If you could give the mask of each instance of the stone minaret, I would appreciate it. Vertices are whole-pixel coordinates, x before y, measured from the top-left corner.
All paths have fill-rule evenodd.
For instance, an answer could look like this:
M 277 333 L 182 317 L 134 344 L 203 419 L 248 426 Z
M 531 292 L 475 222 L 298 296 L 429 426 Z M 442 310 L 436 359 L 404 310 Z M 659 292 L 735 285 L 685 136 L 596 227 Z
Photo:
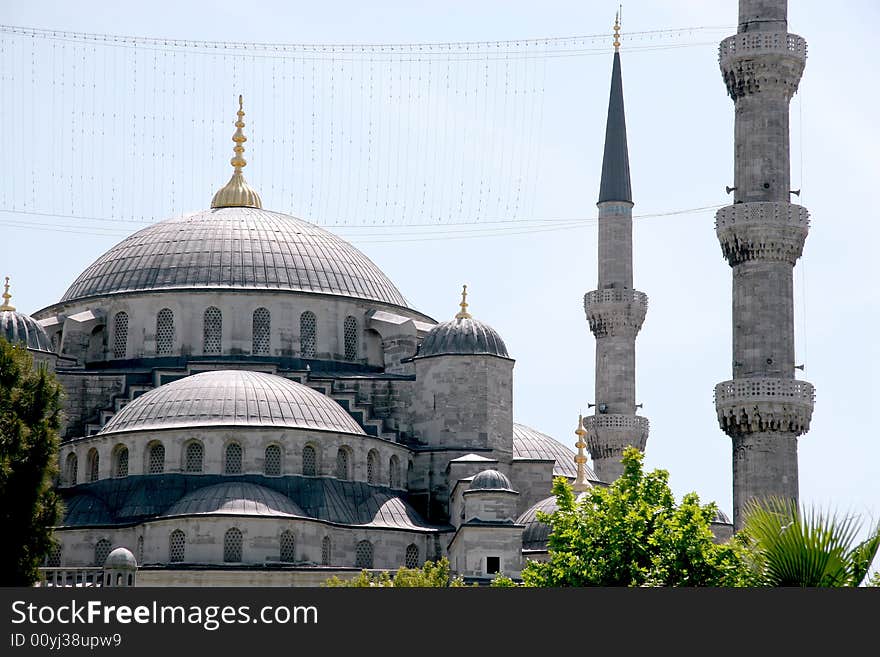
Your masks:
M 594 464 L 594 471 L 600 480 L 611 483 L 622 473 L 621 455 L 625 447 L 632 445 L 643 451 L 648 434 L 648 420 L 636 414 L 635 387 L 635 340 L 647 312 L 647 295 L 633 288 L 632 243 L 632 203 L 619 47 L 619 24 L 616 20 L 612 75 L 598 207 L 598 289 L 587 293 L 584 302 L 588 322 L 596 340 L 595 377 L 595 414 L 584 418 L 588 448 Z
M 732 269 L 732 380 L 719 383 L 715 389 L 715 405 L 720 426 L 732 439 L 734 530 L 741 529 L 748 500 L 773 496 L 798 500 L 797 437 L 808 431 L 814 402 L 814 386 L 795 378 L 793 314 L 793 267 L 801 254 L 808 230 L 808 211 L 790 202 L 789 103 L 798 86 L 806 61 L 805 39 L 787 32 L 787 0 L 739 0 L 739 32 L 721 42 L 719 52 L 720 69 L 735 108 L 734 192 L 733 204 L 722 208 L 716 213 L 716 232 L 724 255 Z

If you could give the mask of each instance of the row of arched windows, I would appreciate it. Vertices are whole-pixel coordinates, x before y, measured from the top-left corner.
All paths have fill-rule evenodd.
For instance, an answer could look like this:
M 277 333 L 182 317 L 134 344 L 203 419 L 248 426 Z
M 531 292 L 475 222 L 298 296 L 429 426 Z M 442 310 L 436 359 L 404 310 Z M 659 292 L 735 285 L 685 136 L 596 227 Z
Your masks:
M 382 478 L 379 452 L 374 449 L 367 454 L 367 483 L 380 485 L 386 482 L 389 487 L 401 488 L 401 471 L 400 458 L 392 454 L 388 460 L 387 478 Z M 197 440 L 189 440 L 184 447 L 182 472 L 195 474 L 204 472 L 204 444 Z M 161 442 L 155 441 L 148 445 L 145 457 L 144 474 L 161 474 L 165 472 L 165 447 Z M 243 446 L 237 442 L 230 442 L 225 447 L 223 463 L 223 473 L 229 475 L 243 474 Z M 264 451 L 263 474 L 267 476 L 280 476 L 283 471 L 282 449 L 278 444 L 269 444 Z M 129 450 L 127 446 L 119 444 L 112 450 L 111 476 L 116 478 L 127 477 L 129 473 Z M 351 480 L 351 450 L 346 445 L 337 449 L 334 475 L 340 480 Z M 302 475 L 315 476 L 320 475 L 318 453 L 314 445 L 308 444 L 302 450 Z M 87 455 L 86 482 L 93 482 L 99 479 L 99 455 L 96 448 L 91 448 Z M 67 455 L 65 463 L 65 480 L 69 486 L 78 483 L 78 456 L 72 452 Z
M 222 350 L 222 313 L 219 308 L 212 306 L 203 311 L 203 354 L 219 354 Z M 252 312 L 252 355 L 270 355 L 271 315 L 268 309 L 261 307 Z M 173 353 L 176 336 L 173 311 L 164 307 L 158 313 L 156 319 L 156 355 L 169 355 Z M 317 345 L 317 322 L 315 314 L 310 311 L 304 311 L 300 317 L 301 354 L 303 358 L 315 358 Z M 129 319 L 127 312 L 121 311 L 114 315 L 112 352 L 114 358 L 125 358 L 127 354 Z M 355 317 L 347 316 L 343 323 L 344 354 L 345 360 L 356 360 L 358 356 L 358 323 Z

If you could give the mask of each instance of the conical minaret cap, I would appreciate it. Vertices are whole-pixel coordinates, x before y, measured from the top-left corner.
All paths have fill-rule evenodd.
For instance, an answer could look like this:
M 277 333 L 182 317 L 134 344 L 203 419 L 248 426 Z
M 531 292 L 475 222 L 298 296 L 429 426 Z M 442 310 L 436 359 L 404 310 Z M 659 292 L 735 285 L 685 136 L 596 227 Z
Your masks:
M 599 197 L 598 203 L 610 201 L 632 202 L 625 116 L 619 46 L 619 23 L 617 18 L 615 24 L 613 65 L 606 128 L 604 150 Z
M 239 109 L 237 113 L 238 118 L 235 123 L 236 129 L 232 139 L 235 143 L 234 155 L 230 162 L 234 168 L 233 174 L 228 183 L 215 194 L 211 203 L 211 208 L 236 207 L 243 207 L 262 208 L 261 200 L 259 194 L 247 184 L 242 173 L 242 169 L 247 163 L 243 156 L 244 150 L 243 143 L 248 140 L 243 133 L 244 124 L 243 97 L 239 95 Z

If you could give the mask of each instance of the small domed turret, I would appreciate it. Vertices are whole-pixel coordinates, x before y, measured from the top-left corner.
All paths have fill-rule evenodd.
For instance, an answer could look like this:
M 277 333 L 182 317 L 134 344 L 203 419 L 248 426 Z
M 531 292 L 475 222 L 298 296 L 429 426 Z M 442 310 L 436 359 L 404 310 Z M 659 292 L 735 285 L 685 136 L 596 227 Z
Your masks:
M 418 358 L 443 355 L 488 355 L 509 358 L 506 346 L 498 332 L 487 324 L 473 318 L 467 311 L 467 286 L 464 285 L 462 294 L 461 309 L 453 320 L 442 322 L 433 327 L 425 337 L 415 357 Z
M 496 470 L 495 469 L 484 470 L 475 475 L 468 490 L 470 491 L 481 490 L 504 490 L 508 491 L 513 490 L 511 483 L 507 476 Z
M 48 352 L 52 351 L 51 341 L 45 331 L 34 319 L 27 315 L 16 311 L 15 307 L 10 304 L 11 296 L 9 292 L 9 276 L 5 280 L 4 292 L 2 296 L 3 303 L 0 307 L 0 333 L 10 344 L 23 344 L 29 349 Z

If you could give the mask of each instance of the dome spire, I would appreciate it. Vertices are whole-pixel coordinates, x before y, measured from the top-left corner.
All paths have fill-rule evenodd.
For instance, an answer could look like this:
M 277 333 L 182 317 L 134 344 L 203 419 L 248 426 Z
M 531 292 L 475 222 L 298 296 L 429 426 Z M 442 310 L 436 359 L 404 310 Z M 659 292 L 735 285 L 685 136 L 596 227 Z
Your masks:
M 10 279 L 8 275 L 5 278 L 4 293 L 2 294 L 3 302 L 2 306 L 0 306 L 0 311 L 16 311 L 15 307 L 10 304 L 11 295 L 9 292 L 9 283 Z
M 584 453 L 584 449 L 587 445 L 584 441 L 584 437 L 587 433 L 583 424 L 583 416 L 579 413 L 578 426 L 574 433 L 578 436 L 576 445 L 578 452 L 574 459 L 577 469 L 577 474 L 576 479 L 572 486 L 574 492 L 582 492 L 588 489 L 589 485 L 585 480 L 585 465 L 587 458 Z
M 261 200 L 257 192 L 248 185 L 243 176 L 242 169 L 247 163 L 243 156 L 245 148 L 242 144 L 248 140 L 241 129 L 245 126 L 243 119 L 245 113 L 243 109 L 243 97 L 239 94 L 239 109 L 237 113 L 238 118 L 235 123 L 236 129 L 232 139 L 235 144 L 234 155 L 230 161 L 234 168 L 233 174 L 228 183 L 215 194 L 211 204 L 211 208 L 236 207 L 245 207 L 262 208 Z
M 471 314 L 467 312 L 467 308 L 469 304 L 466 302 L 467 292 L 467 286 L 465 283 L 462 290 L 462 300 L 459 305 L 460 305 L 461 310 L 455 315 L 455 319 L 468 319 L 472 318 Z

